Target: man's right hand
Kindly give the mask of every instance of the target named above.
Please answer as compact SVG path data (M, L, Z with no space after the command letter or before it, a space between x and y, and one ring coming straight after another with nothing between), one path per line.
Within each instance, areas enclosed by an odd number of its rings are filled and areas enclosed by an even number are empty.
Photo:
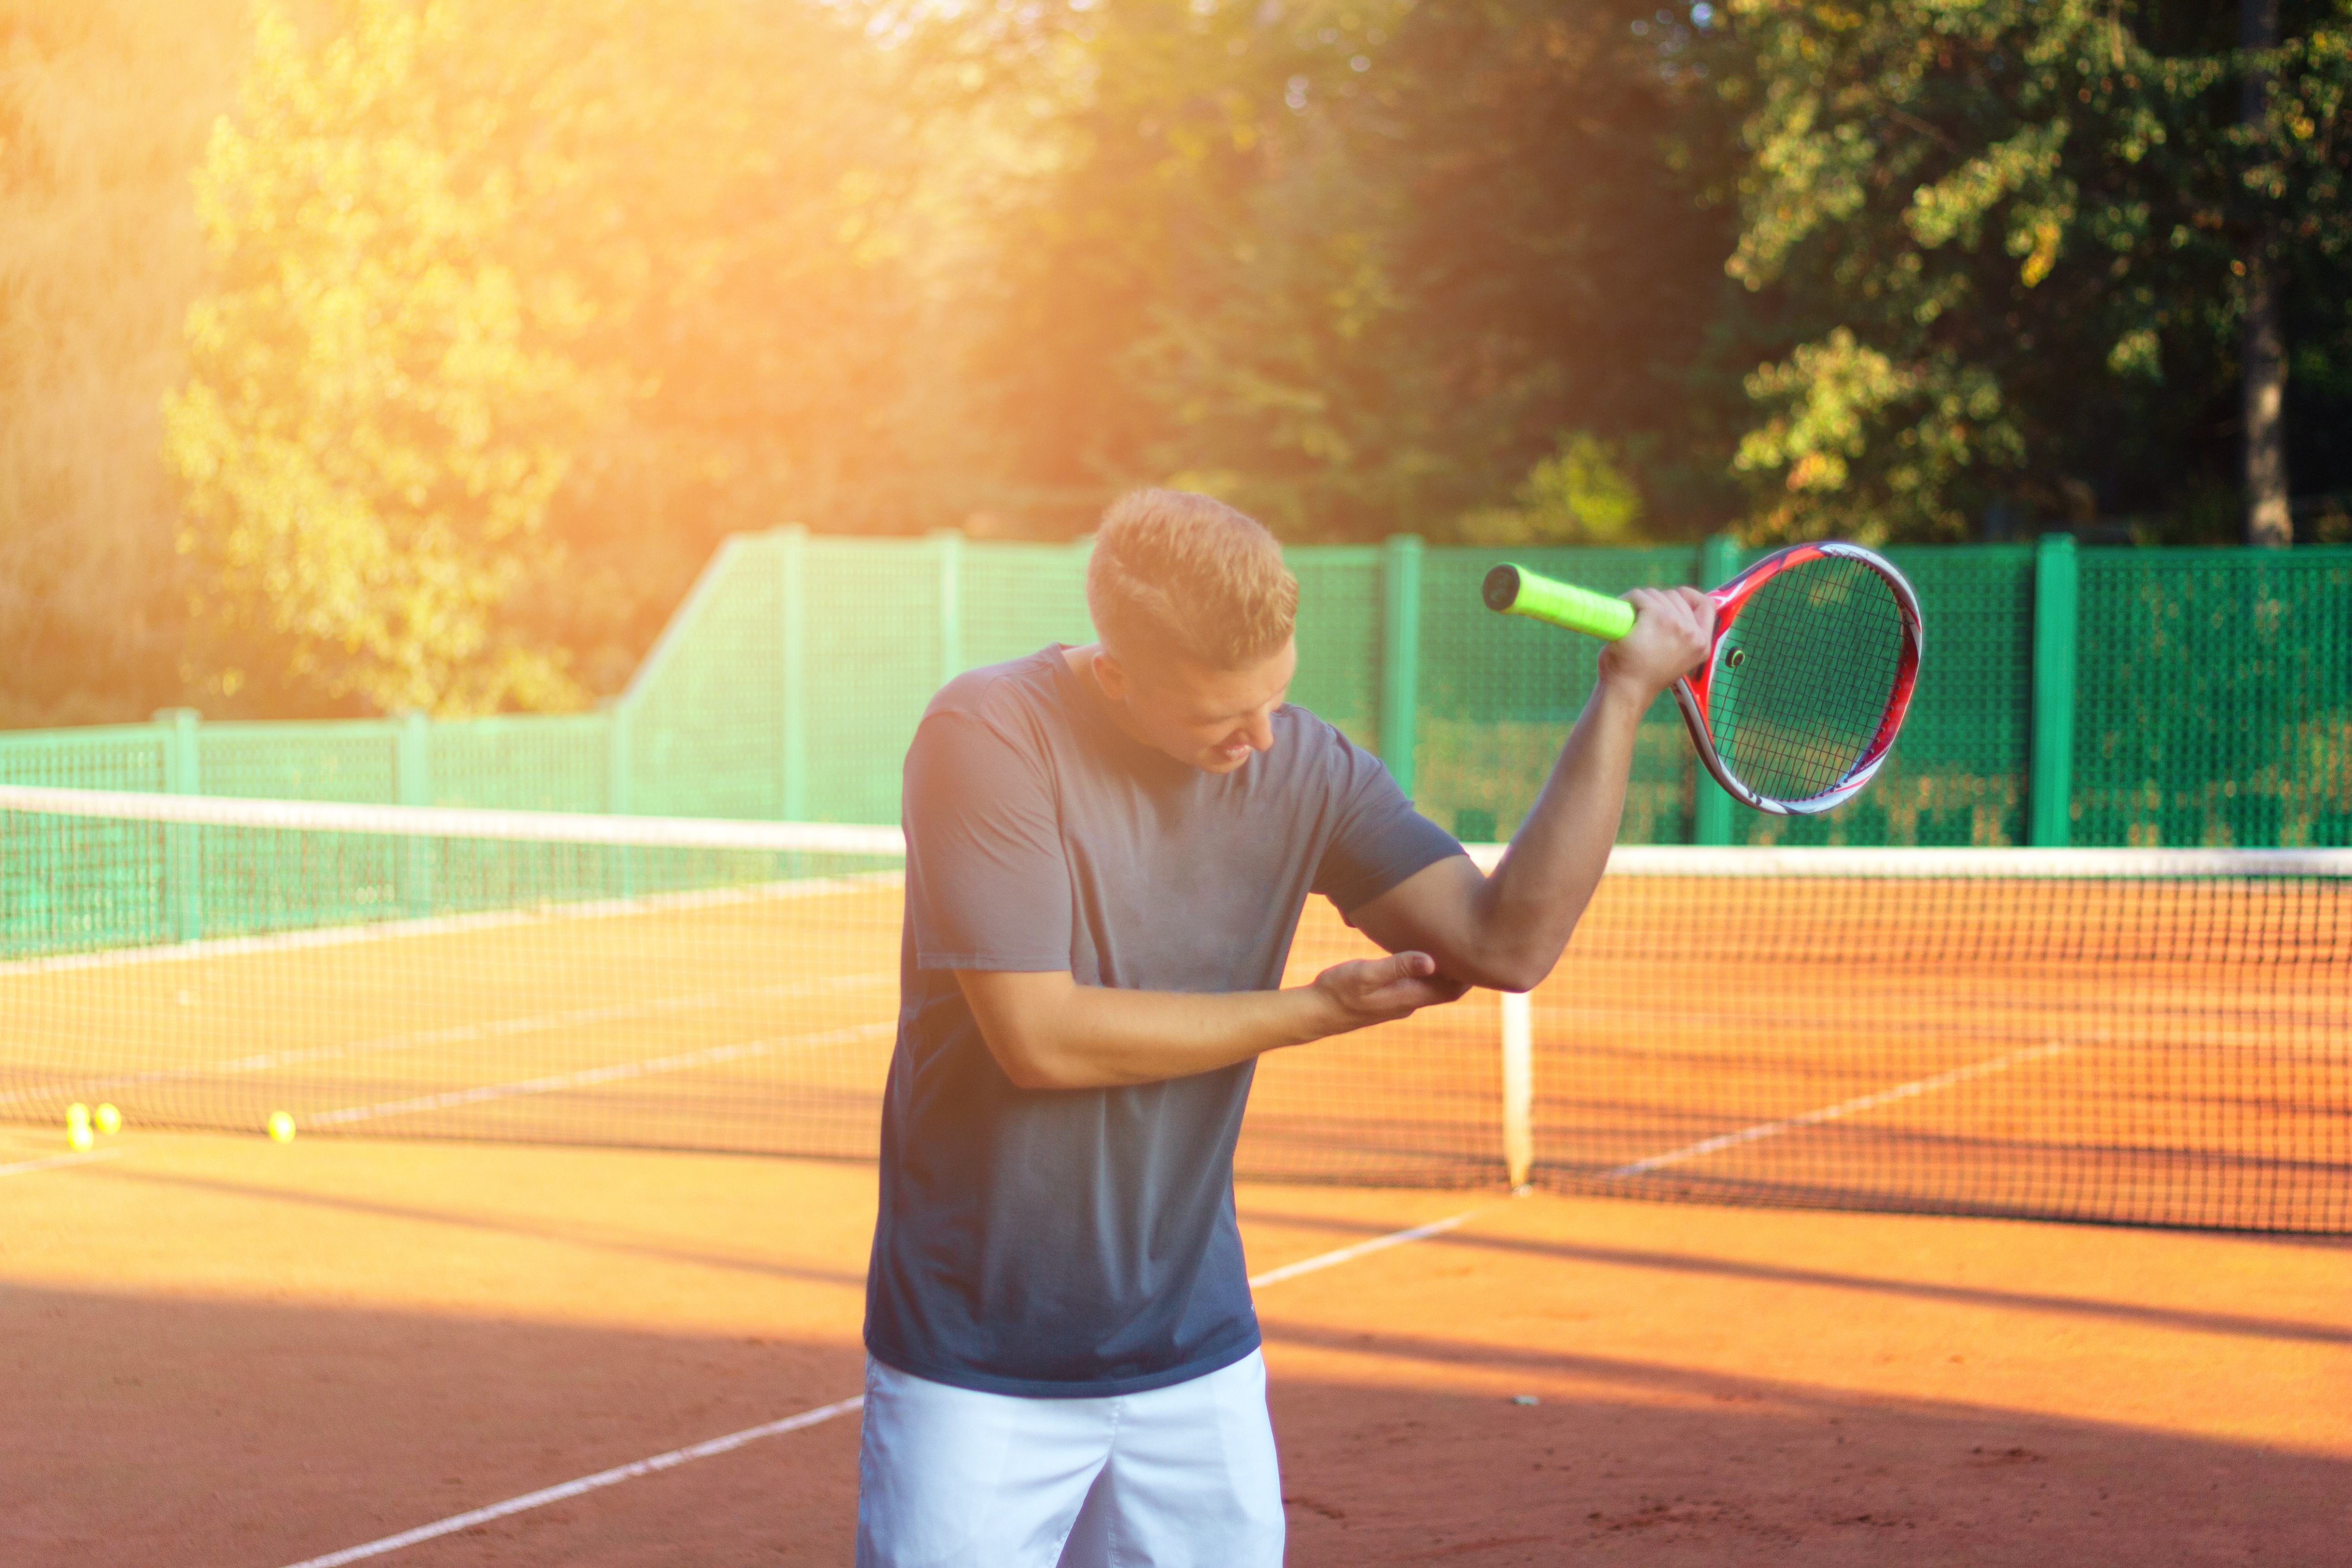
M1434 960L1427 953L1407 951L1383 958L1347 962L1322 971L1312 984L1342 1019L1334 1034L1406 1017L1422 1007L1457 1001L1470 987L1437 973Z

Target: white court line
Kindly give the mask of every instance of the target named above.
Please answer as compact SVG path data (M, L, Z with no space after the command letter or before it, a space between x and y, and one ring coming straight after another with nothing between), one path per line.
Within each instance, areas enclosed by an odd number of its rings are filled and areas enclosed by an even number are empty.
M1354 1259L1360 1257L1452 1230L1491 1205L1484 1205L1449 1217L1352 1245L1256 1275L1247 1281L1254 1289L1262 1288Z
M1852 1115L1897 1100L1924 1094L2068 1050L2068 1043L2054 1041L1860 1097L1789 1119L1759 1124L1711 1138L1601 1173L1602 1180L1631 1177L1740 1145Z
M361 1545L306 1560L289 1568L336 1568L688 1463L730 1451L756 1440L803 1429L862 1409L863 1396L856 1396L770 1423L490 1505ZM1248 1282L1255 1289L1450 1230L1483 1211L1484 1207L1353 1245L1257 1275Z
M400 1100L321 1112L298 1118L298 1125L317 1128L568 1089L763 1056L787 1049L826 1045L859 1043L897 1030L895 1019L824 1032L713 1047L669 1057L620 1063L509 1083L482 1086Z
M373 1542L304 1561L292 1568L335 1568L485 1523L735 1449L758 1439L807 1428L863 1407L862 1395L807 1411L799 1415L619 1467L455 1516Z
M896 971L839 976L787 985L728 989L643 1002L609 1004L406 1033L366 1041L271 1052L229 1060L26 1089L0 1094L0 1105L46 1099L82 1098L97 1091L229 1074L248 1073L424 1047L471 1043L576 1026L619 1022L720 1005L746 998L778 999L897 981Z
M117 1148L71 1153L34 1159L0 1166L0 1177L37 1172L118 1157L128 1151Z

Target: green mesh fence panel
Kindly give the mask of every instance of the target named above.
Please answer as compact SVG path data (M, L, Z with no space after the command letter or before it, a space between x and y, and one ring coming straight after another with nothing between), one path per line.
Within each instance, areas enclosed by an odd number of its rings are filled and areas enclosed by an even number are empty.
M198 776L195 793L214 795L366 804L389 804L398 799L397 728L383 720L294 723L237 722L205 724L197 731Z
M963 550L958 666L966 669L1016 658L1034 652L1051 641L1077 646L1092 641L1094 634L1084 599L1085 547L1003 543L971 543Z
M1429 551L1423 560L1415 793L1422 811L1466 839L1507 838L1531 805L1593 684L1600 642L1518 617L1495 615L1485 607L1478 588L1490 567L1507 559L1549 576L1614 595L1637 586L1667 586L1694 581L1695 551L1676 548L1606 550L1446 548ZM1661 698L1641 726L1621 840L1629 843L1675 843L1688 839L1695 760L1672 700Z
M1850 804L1819 816L1780 817L1743 810L1734 813L1734 841L1747 844L1970 847L2008 847L2026 844L2026 801L2032 717L2033 551L2030 545L1889 549L1884 552L1912 583L1920 601L1925 643L1918 689L1900 739L1877 779ZM1751 551L1741 557L1742 566L1767 552Z
M943 644L952 555L930 541L811 541L807 553L805 621L811 674L805 687L807 805L798 820L888 824L898 819L901 764L924 707L949 675L950 653Z
M26 731L0 735L0 784L159 793L166 788L166 742L158 726L98 726L55 731Z
M789 539L781 533L731 538L721 548L632 683L619 709L620 743L626 756L623 797L631 812L651 815L765 819L784 816L786 726L784 583Z
M1287 556L1301 586L1297 633L1299 663L1291 691L1291 700L1339 728L1359 744L1376 751L1382 640L1382 552L1375 548L1335 546L1295 549Z
M2158 847L2341 847L2352 843L2352 548L2305 548L2290 552L2096 549L2082 552L2072 834L2076 845Z
M900 759L925 701L954 672L1092 637L1083 599L1085 547L929 540L820 540L786 529L725 543L614 712L404 726L400 721L201 724L186 714L155 723L0 736L0 783L362 803L399 802L756 819L895 822ZM2352 551L2083 551L2071 798L2072 841L2084 846L2339 846L2352 837ZM2033 551L2021 545L1891 550L1918 591L1927 626L1927 661L1908 726L1879 779L1853 803L1818 818L1733 813L1734 843L1992 846L2026 843L2033 681ZM1531 803L1590 688L1598 644L1482 608L1476 585L1507 555L1548 574L1612 591L1694 580L1697 552L1675 547L1637 551L1435 549L1422 552L1414 693L1414 794L1427 812L1468 840L1508 836ZM1391 637L1383 548L1329 545L1288 552L1302 584L1297 700L1377 751ZM1668 703L1643 726L1622 837L1629 842L1684 842L1693 834L1691 752Z
M497 717L432 724L425 734L427 799L420 804L484 808L594 813L611 809L612 719L605 713L572 715Z

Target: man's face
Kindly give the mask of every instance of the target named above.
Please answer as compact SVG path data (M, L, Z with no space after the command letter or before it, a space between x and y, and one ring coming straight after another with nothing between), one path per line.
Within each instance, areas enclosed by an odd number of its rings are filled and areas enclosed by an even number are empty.
M1181 763L1213 773L1230 773L1244 766L1253 753L1271 749L1271 715L1283 704L1297 665L1295 642L1287 642L1273 655L1240 670L1217 670L1182 660L1130 670L1106 651L1097 650L1093 665L1096 680L1118 712L1123 727L1137 739Z

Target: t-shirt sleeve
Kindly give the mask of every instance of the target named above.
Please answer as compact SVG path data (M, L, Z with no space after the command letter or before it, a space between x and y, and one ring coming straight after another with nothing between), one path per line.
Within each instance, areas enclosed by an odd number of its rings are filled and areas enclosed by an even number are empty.
M1464 851L1454 837L1416 811L1400 791L1383 763L1334 731L1336 748L1331 766L1337 813L1333 834L1317 867L1312 890L1328 898L1345 915L1381 896L1427 866Z
M1071 885L1051 783L1042 762L975 715L950 711L929 715L919 729L906 763L903 814L908 846L908 909L920 968L1045 972L1068 969L1072 937Z

